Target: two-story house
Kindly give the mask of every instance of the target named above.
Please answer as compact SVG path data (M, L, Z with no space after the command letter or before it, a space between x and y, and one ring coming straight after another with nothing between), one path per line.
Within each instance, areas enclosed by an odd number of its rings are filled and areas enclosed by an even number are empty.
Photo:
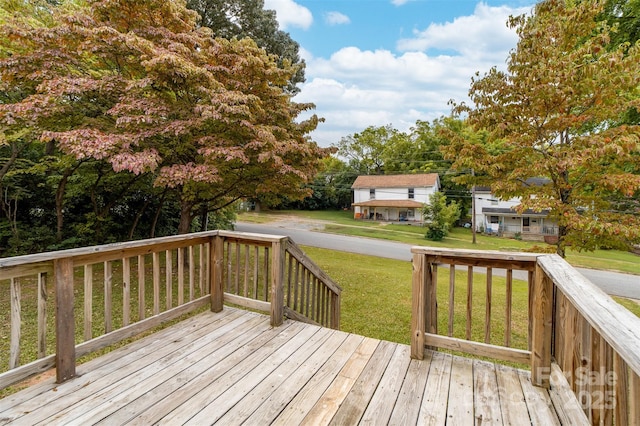
M526 210L520 214L515 209L520 203L520 198L514 198L507 200L500 199L493 195L489 187L476 187L474 199L475 207L475 222L477 231L509 237L513 237L517 235L526 240L549 240L558 235L558 226L556 221L548 217L548 211L536 212L532 210Z
M428 174L423 174L359 176L351 187L353 191L353 205L355 219L367 219L384 221L413 222L422 223L423 219L421 211L424 204L428 203L432 194L439 190L439 178L437 172Z

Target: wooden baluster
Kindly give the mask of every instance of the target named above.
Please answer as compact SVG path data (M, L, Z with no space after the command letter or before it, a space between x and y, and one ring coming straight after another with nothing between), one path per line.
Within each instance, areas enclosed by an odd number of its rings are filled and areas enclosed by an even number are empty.
M295 271L294 292L294 297L293 310L297 312L298 306L298 301L299 293L298 291L300 287L300 274L299 276L300 268L300 264L296 259L295 264Z
M492 268L487 266L486 271L486 294L485 317L485 322L484 343L491 343L491 321L492 299Z
M249 281L250 261L250 257L249 246L248 244L244 246L244 254L245 252L244 261L244 275L243 294L244 298L249 296Z
M528 350L531 350L531 347L533 335L533 300L534 278L534 271L529 271L528 274Z
M265 279L264 284L265 285L264 292L264 300L267 301L269 300L270 292L269 283L271 275L270 270L270 256L269 247L265 247L264 252L264 275Z
M310 319L315 321L317 318L316 308L317 304L317 281L316 277L312 274L310 272L311 280L311 304L309 317Z
M109 260L108 262L104 262L103 268L104 280L103 284L104 286L104 325L105 333L109 333L113 330L112 305L112 284L113 280L112 273L112 264Z
M158 315L160 312L160 253L154 251L152 255L153 279L153 307L154 315Z
M42 358L46 356L46 347L47 313L47 298L48 300L46 280L47 278L47 273L38 273L38 284L37 313L38 328L37 332L38 336L38 358Z
M427 267L425 271L427 278L427 293L428 297L427 306L427 325L426 329L427 333L438 334L438 315L437 292L438 270L438 266L436 263L432 262L427 259Z
M165 282L166 304L166 308L167 310L171 309L173 305L172 282L173 269L172 254L172 250L165 250Z
M227 247L225 252L226 258L226 290L227 292L231 292L232 273L232 260L231 243L227 241L226 247Z
M146 289L145 274L145 259L144 255L139 255L138 258L138 320L142 320L146 317L145 306Z
M10 346L9 369L17 368L20 364L20 350L21 328L22 319L21 316L21 287L19 279L15 278L10 278L10 312L11 318L10 322L11 326L10 337Z
M205 285L204 287L205 267L205 246L201 243L198 247L199 258L198 267L198 281L199 295L202 296L204 295L204 291Z
M189 301L194 300L195 294L195 264L194 251L193 246L188 246L189 278Z
M449 306L448 329L448 336L453 337L454 316L455 309L455 265L451 264L449 267Z
M291 294L292 294L293 269L294 257L287 253L288 262L287 267L288 268L287 273L287 288L286 301L285 306L291 308L292 306Z
M211 244L204 244L205 254L205 271L204 273L205 287L204 291L209 294L211 287L211 271L212 265L210 261L212 260L211 253Z
M468 266L467 273L467 295L466 318L466 339L471 340L472 315L473 299L473 266Z
M224 298L224 282L223 278L224 270L224 237L216 236L211 240L209 249L210 261L210 269L211 276L209 280L210 282L210 288L211 310L214 312L220 312L223 310Z
M273 256L271 274L271 326L278 326L283 323L284 311L283 283L284 278L286 243L286 238L273 243Z
M184 305L184 248L181 247L177 249L177 262L178 284L178 306Z
M314 318L315 322L321 323L321 313L320 315L321 307L321 283L320 281L316 276L315 281L315 291L316 295L315 299Z
M588 376L589 377L597 377L591 375L595 371L594 369L591 350L592 349L591 340L591 326L585 318L581 316L581 333L575 337L579 340L580 348L578 352L580 357L580 364ZM590 399L590 405L597 401L595 398L591 384L591 380L582 380L582 385L578 395L588 395ZM588 409L584 412L591 423L593 418L592 409Z
M615 384L615 397L616 401L615 406L615 414L614 414L616 425L630 425L633 423L629 423L629 400L628 391L629 385L628 372L628 368L626 363L616 351L614 351L613 358L613 369L616 381ZM637 400L632 403L637 405Z
M84 341L92 340L92 327L93 329L92 317L93 313L92 306L93 296L92 298L93 278L93 269L91 264L84 265L84 298L83 302L84 310L84 322L83 337Z
M331 300L331 314L330 327L334 329L340 329L340 295L332 292L330 296Z
M259 247L254 245L254 250L253 273L253 297L257 300L259 300L259 285L258 287L259 279Z
M597 405L592 403L591 412L591 419L592 424L599 425L604 417L604 407L606 403L605 397L606 393L606 358L604 345L605 341L602 339L601 335L594 330L591 330L591 348L593 368L592 369L595 373L596 380L594 382L591 389L592 393L592 402L594 396L598 395Z
M511 346L511 339L512 317L512 302L513 298L512 293L513 273L513 269L508 269L506 275L506 287L505 322L505 335L504 344L507 348Z
M235 246L235 262L234 283L234 287L233 294L239 295L239 284L240 276L241 252L240 243L236 241Z
M640 376L633 371L632 370L629 380L629 401L631 401L629 408L629 424L636 425L640 425Z
M130 258L122 258L123 289L123 326L126 326L130 324L130 301L131 293L130 295L131 283Z

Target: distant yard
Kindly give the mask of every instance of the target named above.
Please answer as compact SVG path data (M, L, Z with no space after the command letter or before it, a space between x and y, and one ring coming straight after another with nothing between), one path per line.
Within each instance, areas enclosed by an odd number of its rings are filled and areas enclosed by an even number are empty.
M324 232L384 239L418 245L425 245L437 247L509 251L534 251L549 250L551 246L541 242L529 242L506 238L477 234L477 244L473 245L471 231L463 228L456 228L441 242L428 241L424 237L425 229L419 226L386 224L374 221L362 221L354 219L351 211L271 211L262 213L244 213L239 215L238 221L263 223L293 216L307 220L324 221ZM574 266L595 269L609 270L640 275L640 256L627 252L616 250L598 250L594 252L580 252L569 249L567 253L567 261Z

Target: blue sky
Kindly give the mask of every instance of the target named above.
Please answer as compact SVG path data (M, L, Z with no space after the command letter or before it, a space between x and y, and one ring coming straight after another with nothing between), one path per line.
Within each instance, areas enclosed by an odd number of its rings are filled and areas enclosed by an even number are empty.
M300 44L300 53L307 63L305 83L295 101L316 103L315 113L326 119L311 136L322 146L328 146L369 126L382 126L390 124L398 130L407 131L418 120L430 121L450 112L449 100L465 101L472 75L477 71L482 74L494 66L504 70L508 51L517 45L516 33L505 26L508 16L530 12L535 2L527 0L482 1L448 0L265 0L265 8L275 10L281 28Z

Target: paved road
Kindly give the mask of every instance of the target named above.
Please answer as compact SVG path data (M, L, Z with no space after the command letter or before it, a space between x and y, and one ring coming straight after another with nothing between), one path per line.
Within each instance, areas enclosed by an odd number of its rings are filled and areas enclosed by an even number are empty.
M377 239L330 234L314 231L302 224L296 223L275 222L267 224L237 223L235 228L237 231L281 235L291 237L297 244L309 246L388 258L410 261L412 256L410 250L411 245ZM575 268L582 274L608 294L640 300L640 276L604 271L581 268Z

